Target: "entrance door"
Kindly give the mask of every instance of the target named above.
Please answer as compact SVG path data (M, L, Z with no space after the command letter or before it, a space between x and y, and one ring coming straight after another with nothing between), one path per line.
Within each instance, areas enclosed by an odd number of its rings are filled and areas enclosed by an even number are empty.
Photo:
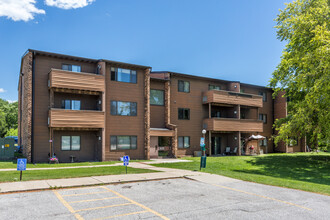
M221 137L212 137L211 140L211 154L214 155L221 154Z
M154 136L150 137L150 158L158 158L158 138L157 136Z

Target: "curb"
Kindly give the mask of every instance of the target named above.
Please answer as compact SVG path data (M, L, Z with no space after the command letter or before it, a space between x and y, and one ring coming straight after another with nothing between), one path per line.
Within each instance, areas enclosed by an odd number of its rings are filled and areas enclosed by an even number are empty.
M0 195L11 194L19 193L34 192L46 191L63 189L78 188L95 186L110 185L116 185L130 183L143 182L156 181L172 179L178 179L185 178L185 176L181 176L179 177L172 177L158 178L143 180L137 180L119 181L112 182L106 183L90 184L71 186L66 186L62 187L62 186L57 187L53 187L36 189L19 190L15 191L1 192L0 190ZM55 180L53 179L48 179L51 180ZM1 191L1 187L0 189Z

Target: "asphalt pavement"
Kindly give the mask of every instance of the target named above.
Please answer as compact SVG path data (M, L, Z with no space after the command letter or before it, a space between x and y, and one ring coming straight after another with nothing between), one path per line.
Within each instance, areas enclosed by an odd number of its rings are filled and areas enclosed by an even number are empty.
M207 174L192 176L185 178L160 180L156 181L134 182L122 184L100 185L96 186L65 189L58 189L34 192L0 194L0 220L11 219L130 219L291 219L329 219L330 213L330 197L323 195L295 190L253 183Z

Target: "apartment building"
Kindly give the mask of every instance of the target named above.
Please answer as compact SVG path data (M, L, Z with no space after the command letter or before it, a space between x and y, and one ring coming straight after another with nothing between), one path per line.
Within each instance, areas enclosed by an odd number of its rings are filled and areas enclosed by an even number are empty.
M102 59L91 59L34 50L28 50L22 57L18 89L19 95L19 143L23 148L23 153L31 162L47 162L49 156L55 154L61 162L80 161L94 161L117 160L125 154L134 159L145 159L156 158L160 156L176 157L193 155L200 150L199 143L203 128L207 131L206 136L207 155L211 155L267 153L276 151L270 138L273 133L272 125L275 117L284 117L283 113L286 109L284 98L272 99L272 89L254 85L171 72L151 72L152 67L125 63ZM290 146L283 144L278 150L284 152L304 151L304 143L299 142L297 146ZM252 135L261 135L267 138L260 140L250 139Z

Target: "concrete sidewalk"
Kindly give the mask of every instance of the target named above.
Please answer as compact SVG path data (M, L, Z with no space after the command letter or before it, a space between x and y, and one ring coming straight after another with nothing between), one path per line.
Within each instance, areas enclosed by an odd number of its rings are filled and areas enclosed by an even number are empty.
M146 164L147 162L140 163L134 162L130 163L129 167L136 168L155 170L161 172L153 173L132 174L116 175L96 176L75 178L59 179L37 180L32 181L12 182L0 183L0 193L16 192L23 191L38 190L42 190L61 187L68 187L85 186L103 184L108 184L128 182L142 181L151 180L158 180L172 178L181 178L187 176L204 175L204 173L195 172L186 170L173 169L156 167ZM121 163L115 166L123 165Z
M35 168L28 168L25 170L47 170L66 169L70 169L85 168L104 167L118 166L122 166L122 162L119 162L115 164L93 165L79 166L60 167L53 167ZM147 161L143 162L140 163L151 164L167 163L186 162L193 162L189 160L176 159L172 159L170 158L168 159L151 159L151 161ZM17 168L7 168L3 169L0 169L0 172L11 171L17 171ZM137 163L135 162L134 162L132 163Z

